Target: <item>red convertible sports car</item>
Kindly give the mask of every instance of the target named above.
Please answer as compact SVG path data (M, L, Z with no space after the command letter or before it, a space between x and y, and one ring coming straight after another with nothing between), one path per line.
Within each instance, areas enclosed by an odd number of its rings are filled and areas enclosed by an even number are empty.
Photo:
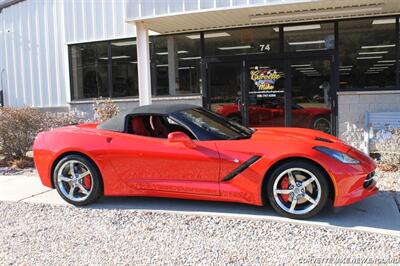
M139 107L99 124L84 124L59 128L38 134L34 144L34 158L42 183L50 188L56 188L62 198L71 204L82 205L92 203L102 196L148 196L220 201L240 202L255 205L270 205L282 215L293 218L308 218L319 212L325 205L332 204L336 207L347 205L363 199L377 192L374 177L375 164L372 159L336 138L332 136L315 130L296 128L247 128L209 111L194 105L178 104L180 105L151 105Z

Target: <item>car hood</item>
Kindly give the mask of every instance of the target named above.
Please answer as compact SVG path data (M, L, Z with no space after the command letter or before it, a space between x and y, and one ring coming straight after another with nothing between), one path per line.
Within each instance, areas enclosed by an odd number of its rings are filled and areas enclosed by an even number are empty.
M305 146L323 146L338 150L342 152L347 153L352 147L347 144L341 140L331 135L316 130L301 128L288 128L271 127L267 128L254 128L257 130L253 133L252 140L257 141L279 143L283 143L287 145L300 143Z

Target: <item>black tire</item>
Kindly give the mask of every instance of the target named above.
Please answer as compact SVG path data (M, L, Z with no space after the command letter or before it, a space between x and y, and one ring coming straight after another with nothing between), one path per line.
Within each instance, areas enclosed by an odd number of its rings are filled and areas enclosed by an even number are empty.
M102 196L103 192L103 185L101 175L97 167L92 161L81 155L76 154L72 154L64 157L58 162L54 169L52 177L54 185L59 195L67 202L73 205L78 206L82 206L90 204L98 200ZM58 174L62 166L71 161L82 163L90 172L91 180L91 188L90 192L84 200L80 201L75 201L70 199L64 195L58 181Z
M265 178L268 178L266 187L267 193L267 197L268 201L275 210L275 211L284 216L289 218L298 219L306 219L311 217L315 215L321 211L326 205L329 197L329 183L326 175L323 171L313 164L309 162L300 160L297 160L284 163L273 170L270 176ZM319 200L315 207L308 212L300 214L291 213L281 207L275 198L274 193L274 184L280 175L286 171L289 171L289 169L304 169L313 174L316 178L319 183L321 192ZM317 187L317 182L311 184L311 186ZM312 204L306 200L304 209L306 209L307 203ZM298 206L301 207L302 203ZM306 179L302 181L308 181ZM305 188L305 194L307 191ZM315 189L316 192L319 189ZM303 197L301 200L305 200ZM291 203L289 200L288 204ZM282 206L282 201L280 203ZM297 211L302 211L301 209ZM292 200L293 202L293 195Z

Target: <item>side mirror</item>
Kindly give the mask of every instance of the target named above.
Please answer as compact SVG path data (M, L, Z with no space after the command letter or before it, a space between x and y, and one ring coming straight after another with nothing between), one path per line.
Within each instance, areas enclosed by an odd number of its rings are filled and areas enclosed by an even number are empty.
M195 142L187 135L185 133L177 131L178 132L172 132L168 134L168 142L171 143L183 143L186 147L191 148L195 148L196 146Z

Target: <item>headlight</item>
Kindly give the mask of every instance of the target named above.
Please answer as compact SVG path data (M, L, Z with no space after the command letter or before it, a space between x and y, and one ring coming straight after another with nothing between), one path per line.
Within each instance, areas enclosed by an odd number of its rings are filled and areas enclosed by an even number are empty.
M361 163L357 160L339 151L334 150L326 147L321 146L317 146L313 148L341 162L347 164L358 164Z

